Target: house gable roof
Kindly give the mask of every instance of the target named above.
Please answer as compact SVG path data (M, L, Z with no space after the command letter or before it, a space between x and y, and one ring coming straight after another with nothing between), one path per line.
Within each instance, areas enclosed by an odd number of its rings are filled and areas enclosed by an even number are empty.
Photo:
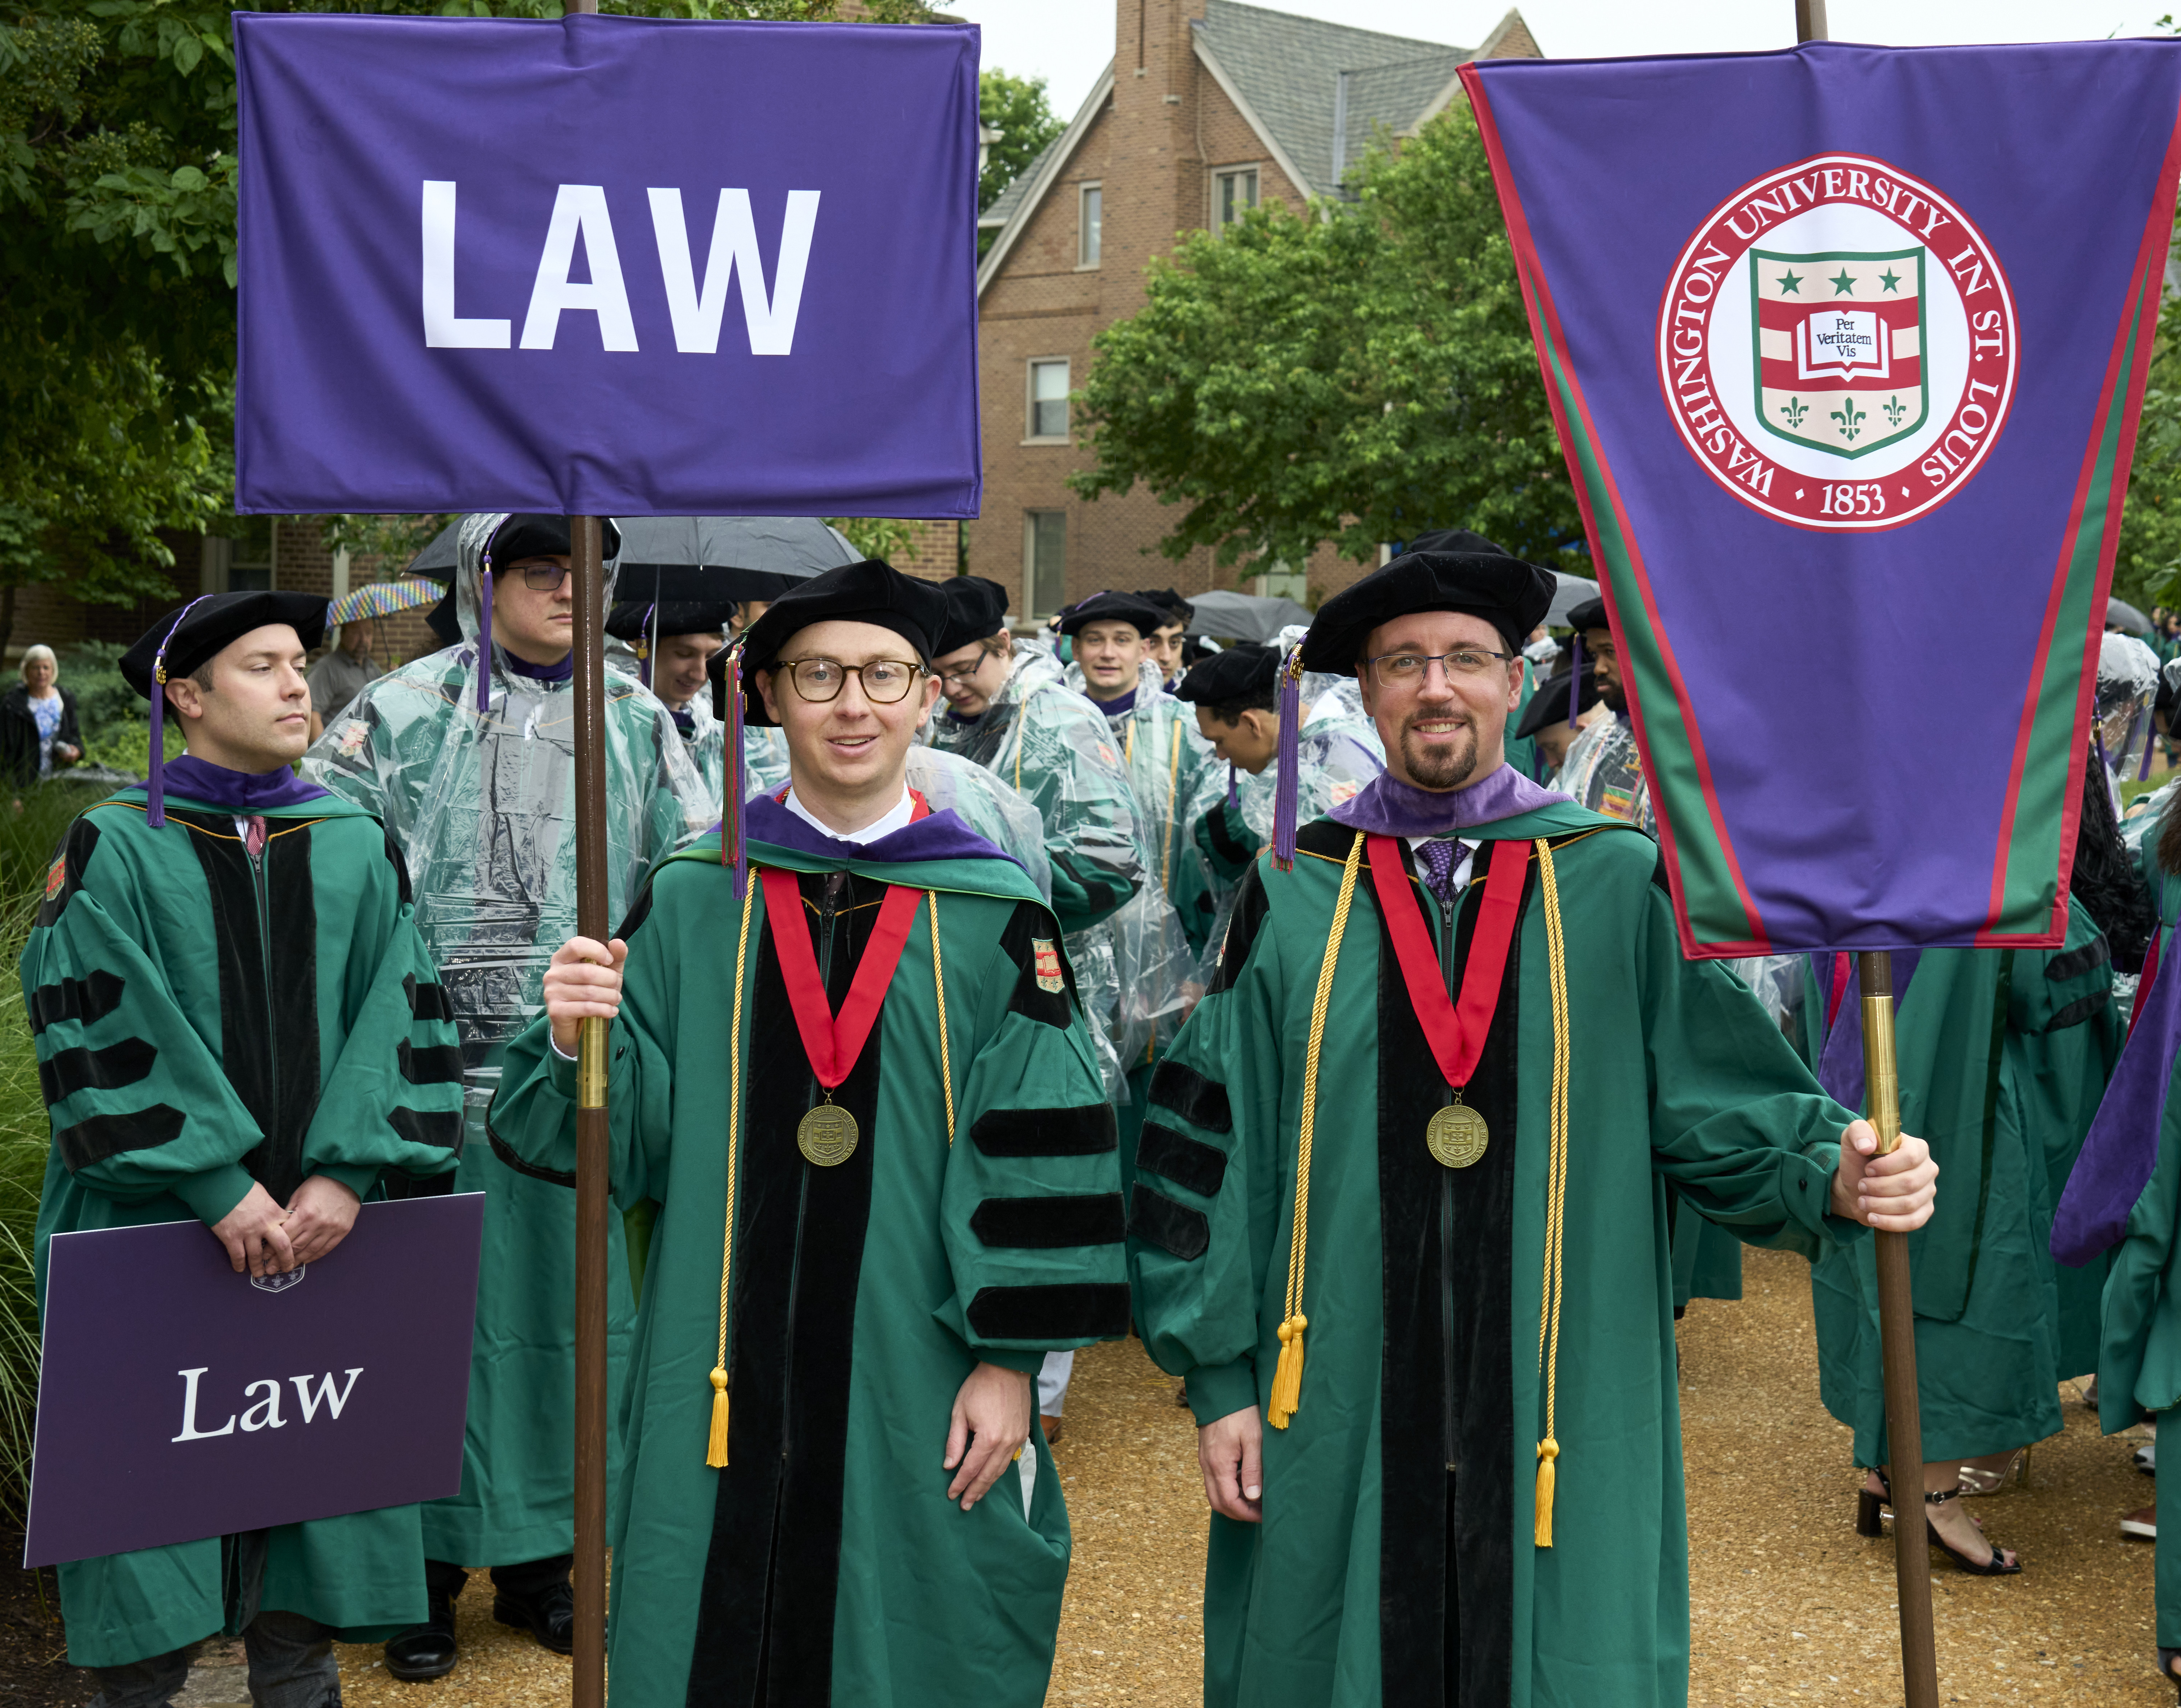
M1112 97L1114 67L1110 60L1066 130L1040 154L978 221L980 229L997 225L1001 232L977 269L976 290L980 297L998 272L1035 210Z

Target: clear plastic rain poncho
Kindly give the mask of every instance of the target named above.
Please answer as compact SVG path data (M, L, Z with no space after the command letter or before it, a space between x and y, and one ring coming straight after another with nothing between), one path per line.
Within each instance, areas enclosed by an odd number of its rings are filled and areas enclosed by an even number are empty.
M930 720L930 744L981 767L1039 813L1050 870L1052 900L1111 1094L1122 1094L1124 1069L1150 1041L1149 1019L1133 1020L1123 1012L1120 955L1116 930L1107 923L1154 875L1155 863L1141 840L1130 786L1107 720L1096 706L1066 686L1063 668L1049 651L1019 648L1007 679L980 718L965 723L941 711Z
M371 682L305 756L305 776L378 815L404 851L416 899L417 920L456 1011L463 1051L469 1142L483 1145L483 1121L507 1042L540 1011L543 969L553 952L576 931L572 680L541 680L510 670L504 649L494 646L489 712L478 711L481 555L504 515L467 515L459 535L456 593L463 642L419 659ZM699 778L665 706L634 680L610 670L606 675L608 905L611 921L623 917L652 862L712 823ZM614 565L607 565L605 599L610 601Z
M2097 675L2095 714L2099 743L2114 780L2115 813L2119 813L2118 783L2145 776L2155 734L2152 713L2159 683L2160 663L2152 648L2133 636L2111 631L2102 636Z
M1592 810L1627 822L1655 836L1655 818L1632 727L1621 716L1607 715L1584 727L1576 736L1550 785Z
M1177 1032L1198 993L1199 965L1178 912L1177 897L1200 892L1209 880L1190 833L1208 791L1224 789L1224 773L1195 727L1194 707L1166 693L1159 667L1147 660L1140 664L1135 698L1129 711L1106 719L1131 790L1139 833L1157 882L1140 889L1111 919L1123 1008L1115 1035L1122 1061L1140 1066L1147 1049L1159 1053ZM1082 667L1070 664L1065 679L1069 688L1089 697Z

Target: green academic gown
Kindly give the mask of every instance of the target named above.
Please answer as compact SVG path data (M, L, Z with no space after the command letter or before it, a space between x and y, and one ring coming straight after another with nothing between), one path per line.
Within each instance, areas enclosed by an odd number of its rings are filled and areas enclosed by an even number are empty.
M461 1034L467 1137L454 1190L487 1193L461 1490L424 1510L424 1542L429 1558L472 1566L520 1563L567 1553L573 1539L574 1213L570 1196L507 1167L486 1142L483 1122L508 1041L541 1009L544 967L576 928L572 685L514 673L496 656L489 713L477 712L474 642L424 657L368 685L306 758L313 780L380 816L405 851L414 879L419 927L444 978ZM605 698L608 917L618 920L651 864L710 818L695 769L664 707L627 677L609 672ZM632 1288L616 1283L609 1293L610 1364L618 1384L633 1310ZM623 1228L610 1230L614 1275L627 1276Z
M35 1235L40 1300L52 1234L224 1216L259 1182L283 1204L306 1177L325 1173L369 1198L386 1172L408 1181L443 1176L454 1168L461 1131L459 1057L441 987L416 928L404 864L378 821L333 797L266 810L268 843L253 862L229 811L169 793L165 828L151 827L141 789L125 791L85 812L69 829L21 961L21 977L54 1135ZM84 1667L115 1666L167 1653L215 1632L237 1633L259 1609L295 1612L339 1629L348 1640L376 1640L424 1617L419 1510L412 1504L66 1563L58 1568L71 1661ZM254 1595L237 1559L256 1556L262 1537L263 1569Z
M1687 1699L1689 1605L1667 1232L1668 1191L1753 1242L1815 1253L1861 1231L1826 1214L1846 1112L1823 1094L1751 993L1717 965L1683 960L1651 842L1568 803L1460 831L1487 844L1492 864L1550 839L1565 933L1569 1050L1561 1317L1542 1348L1555 1034L1544 899L1532 857L1495 1016L1465 1099L1488 1119L1491 1142L1472 1167L1443 1169L1424 1146L1425 1124L1447 1099L1364 870L1356 884L1322 1032L1301 1309L1307 1320L1299 1407L1286 1430L1266 1429L1262 1525L1212 1517L1205 1607L1206 1703L1212 1708L1344 1708L1455 1701L1464 1708L1678 1708ZM1185 1379L1200 1424L1269 1400L1284 1314L1303 1091L1316 990L1353 831L1323 819L1304 827L1291 872L1261 862L1244 885L1214 984L1161 1070L1140 1150L1130 1247L1139 1323L1155 1359ZM1539 1441L1558 1441L1552 1547L1533 1540ZM1452 976L1464 976L1483 885L1472 884L1460 905ZM1437 944L1442 922L1403 845L1403 871Z
M2095 1367L2097 1348L2074 1272L2057 1266L2049 1253L2053 1210L2119 1055L2122 1026L2112 1003L2110 948L2085 909L2073 903L2066 941L2056 951L1937 949L1921 953L1898 1004L1897 1030L1902 1128L1927 1140L1944 1182L1930 1222L1910 1237L1919 1396L1924 1458L1934 1463L2003 1452L2043 1439L2062 1428L2057 1384ZM1875 1259L1867 1247L1830 1253L1812 1269L1822 1402L1854 1432L1856 1463L1871 1467L1888 1461ZM1819 1025L1830 994L1812 989Z
M874 1029L835 1099L855 1116L859 1144L838 1166L813 1166L798 1151L797 1124L820 1097L793 1017L755 869L745 917L711 838L662 864L630 915L625 998L611 1039L612 1188L620 1204L658 1204L623 1415L627 1453L612 1520L611 1691L620 1703L856 1708L1036 1708L1046 1692L1070 1545L1064 1500L1051 1462L1033 1446L969 1512L948 1501L941 1454L954 1395L980 1359L1034 1373L1046 1353L1125 1333L1129 1316L1113 1123L1052 917L1019 868L1001 858L890 859L885 843L831 857L754 840L752 862L795 873L832 1009L841 1010L888 884L924 890ZM565 1179L573 1163L573 1071L540 1023L514 1044L491 1118L494 1146L526 1171ZM728 1466L708 1466L731 1148L721 1138L737 1109Z

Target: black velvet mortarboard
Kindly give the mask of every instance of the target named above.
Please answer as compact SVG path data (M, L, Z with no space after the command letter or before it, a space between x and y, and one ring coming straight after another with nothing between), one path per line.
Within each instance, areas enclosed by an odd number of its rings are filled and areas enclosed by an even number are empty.
M306 650L321 644L326 626L328 601L323 594L291 592L244 591L205 596L163 614L129 649L120 661L120 671L131 687L148 699L154 694L155 669L163 648L165 675L168 680L190 674L240 636L271 623L292 625Z
M496 570L503 570L509 565L529 558L571 554L572 548L568 519L563 515L520 513L509 515L495 531L486 548L486 554ZM616 559L620 550L620 534L614 522L608 518L602 522L604 559Z
M1072 636L1090 622L1126 622L1137 629L1140 636L1148 636L1172 620L1166 610L1135 593L1108 592L1093 595L1062 613L1059 626L1062 635Z
M1308 670L1353 675L1370 632L1386 622L1412 613L1445 610L1477 615L1497 628L1512 653L1544 619L1558 585L1551 571L1497 552L1407 552L1323 602L1302 644L1302 664Z
M1177 698L1196 704L1217 705L1273 691L1278 672L1280 654L1276 647L1247 643L1240 643L1210 655L1192 667L1175 690Z
M1603 598L1593 598L1570 609L1566 615L1567 623L1579 636L1593 629L1610 629Z
M1565 670L1546 680L1533 693L1514 733L1516 738L1533 736L1548 726L1569 720L1570 675ZM1593 669L1587 667L1581 674L1575 714L1578 715L1597 703L1598 697Z
M859 622L886 628L901 637L926 666L936 654L930 636L944 631L948 613L947 599L940 584L903 575L881 560L870 559L829 570L799 584L775 600L747 632L742 658L746 721L755 726L772 726L754 678L758 671L770 669L795 635L812 624L830 620Z
M975 643L991 637L1005 628L1009 598L1007 589L999 583L980 576L963 574L938 583L947 606L947 620L934 639L933 657L946 657Z
M1407 542L1405 552L1445 552L1502 556L1510 555L1498 544L1470 530L1459 528L1430 531Z
M1157 607L1167 614L1166 624L1179 622L1185 624L1194 619L1194 606L1173 589L1140 590L1135 596Z
M656 606L655 633L659 638L694 633L720 633L735 608L732 602L662 602ZM605 626L608 634L632 644L653 632L653 605L642 600L617 603L610 612Z

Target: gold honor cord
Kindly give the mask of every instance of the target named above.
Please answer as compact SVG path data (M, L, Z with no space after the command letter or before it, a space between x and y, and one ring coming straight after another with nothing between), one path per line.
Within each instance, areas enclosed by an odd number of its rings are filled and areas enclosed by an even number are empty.
M1545 1432L1536 1450L1538 1462L1535 1495L1534 1542L1538 1547L1552 1547L1557 1461L1560 1450L1555 1436L1557 1348L1563 1293L1563 1234L1568 1146L1569 1013L1566 998L1565 942L1550 845L1543 837L1535 840L1547 925L1550 993L1554 1033L1554 1052L1550 1096L1550 1160L1538 1362L1539 1375L1545 1383Z
M741 1037L749 917L759 899L754 891L743 903L738 929L734 1000L730 1020L730 1105L726 1165L727 1168L716 1362L710 1378L714 1391L706 1461L708 1467L724 1468L728 1465L729 1402L727 1359L732 1247L737 1221L737 1158L741 1137Z
M1179 756L1182 743L1179 730L1170 732L1169 783L1166 804L1166 821L1162 845L1161 877L1162 890L1170 890L1170 873L1175 802L1178 785Z
M951 1058L945 996L936 890L926 891L929 909L942 1081L944 1088L947 1135L950 1150L954 1142L956 1118L951 1074Z
M1345 862L1333 920L1317 983L1308 1039L1301 1105L1291 1244L1284 1320L1278 1333L1281 1343L1266 1420L1273 1428L1285 1430L1299 1406L1306 1319L1301 1312L1307 1237L1307 1209L1320 1058L1329 998L1365 840L1364 832L1357 831Z

